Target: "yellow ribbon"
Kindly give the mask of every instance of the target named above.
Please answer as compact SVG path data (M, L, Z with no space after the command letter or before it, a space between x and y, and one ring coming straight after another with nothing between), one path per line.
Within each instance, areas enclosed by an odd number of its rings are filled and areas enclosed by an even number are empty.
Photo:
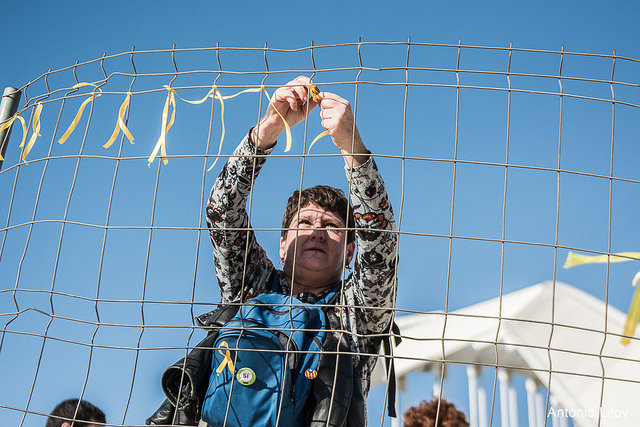
M288 123L284 117L275 106L272 101L269 95L264 86L261 85L259 88L247 89L232 95L224 97L224 99L230 99L235 97L241 94L249 92L264 92L270 104L282 120L285 126L286 138L286 143L285 147L284 152L290 151L292 144L292 140L290 127Z
M41 136L40 131L40 118L43 107L41 103L38 103L35 110L32 122L33 132L32 136L30 137L29 141L24 149L21 157L24 162L27 156L33 147L38 136ZM22 148L24 145L24 138L19 147Z
M623 262L633 260L633 258L640 260L640 252L621 252L616 254L606 255L583 255L569 252L566 259L563 267L568 268L579 265L590 263Z
M306 87L314 102L319 103L320 101L319 96L318 98L319 91L317 87L312 83L310 83L306 85Z
M224 139L226 133L224 121L224 99L229 99L238 95L239 93L234 95L225 97L221 96L215 85L212 88L201 100L195 101L186 100L178 95L180 99L188 103L196 105L201 104L209 98L216 99L220 100L221 106L221 125L222 129L221 134L217 156L214 162L207 171L209 171L214 167L218 159L221 152Z
M325 130L315 137L313 141L311 143L309 147L308 152L312 151L311 150L311 149L316 142L317 141L322 138L328 135L329 135L329 130Z
M213 163L206 171L211 171L217 162L221 153L223 143L226 131L224 121L224 112L225 108L224 101L225 97L222 97L217 91L214 87L214 97L220 100L221 108L221 135L217 154L215 159Z
M62 144L65 142L74 130L78 123L87 104L96 98L102 95L93 91L89 96L81 105L72 122L58 142ZM96 88L100 91L97 85L90 83L78 83L71 88L76 89L87 86L92 86Z
M636 289L632 298L625 324L623 331L623 336L620 341L624 345L628 345L630 342L630 337L634 336L636 328L640 319L640 287L637 286L640 279L640 272L638 272L631 283Z
M286 141L285 152L289 151L292 144L292 140L290 128L284 117L274 106L269 95L264 86L258 88L246 89L232 95L222 96L218 92L214 92L215 98L220 100L221 104L221 118L222 134L216 159L214 161L208 170L209 172L215 165L219 158L225 133L224 116L224 100L228 100L245 93L259 93L263 91L267 97L268 100L282 120L285 126L286 132ZM214 87L214 91L218 90Z
M208 169L209 172L216 164L220 156L226 132L224 120L225 106L223 102L245 93L265 93L270 104L283 121L286 133L286 143L284 152L290 151L292 144L292 139L290 127L285 118L276 107L264 86L243 90L230 96L222 96L215 85L201 100L194 101L186 100L178 96L175 90L169 86L163 85L168 92L163 111L161 133L152 153L147 162L152 163L160 152L164 164L168 163L166 148L166 135L174 122L176 105L175 98L177 96L184 101L193 104L201 104L209 98L218 99L221 104L221 125L222 129L217 156L213 163ZM71 87L77 89L88 86L92 86L98 90L91 93L81 104L74 118L58 142L62 145L74 131L88 103L101 95L101 89L95 84L82 82ZM132 144L135 139L124 122L124 117L129 106L132 95L129 91L119 109L116 126L110 138L102 147L109 148L115 141L121 129ZM34 132L22 153L22 158L24 161L34 145L37 138L40 134L40 116L43 106L39 103L36 108L33 119L33 126ZM25 146L27 128L24 119L17 114L0 126L0 132L10 127L16 119L22 121L23 135L20 147ZM318 102L317 96L318 90L314 85L307 85L314 101ZM313 140L309 147L309 152L317 140L328 135L329 131L323 131ZM170 120L168 111L173 107Z
M616 254L606 255L582 255L569 252L563 268L569 268L578 265L589 263L621 262L634 260L640 260L640 252L621 252ZM630 337L634 336L636 328L640 319L640 287L637 286L640 279L640 272L638 272L632 281L632 284L636 289L632 298L623 331L623 336L620 341L624 345L630 344Z
M218 352L224 356L224 357L220 364L216 370L217 375L220 375L226 366L228 365L229 371L234 375L235 369L230 353L228 344L224 341L220 342L220 347L225 347L227 350L224 352L219 349Z
M637 286L640 279L640 272L638 272L634 278L632 284L636 289L632 298L625 324L623 331L624 336L620 339L622 344L627 345L630 343L630 337L634 336L636 328L640 319L640 287Z
M168 163L166 151L166 135L173 124L175 117L175 108L176 110L175 97L176 93L174 89L166 85L162 86L168 90L168 93L163 110L162 117L161 134L157 142L153 151L148 160L149 164L153 162L159 150L161 152L161 156L165 165ZM169 110L171 106L173 107L170 121L167 124Z
M128 92L126 97L119 109L118 118L115 128L110 138L103 146L105 148L109 148L113 143L115 141L120 130L122 130L132 144L133 144L134 138L124 122L124 116L126 112L129 105L132 94Z
M306 85L308 91L311 95L313 101L317 103L320 103L320 98L319 100L318 94L320 93L318 88L312 83L310 83ZM311 149L316 142L320 139L328 135L329 135L329 131L325 130L315 137L314 139L309 146L308 151L309 154L311 150Z
M214 85L205 96L201 99L200 100L194 101L187 100L183 98L176 94L180 99L186 102L194 105L198 105L204 103L208 98L212 98L216 97L217 87Z
M20 116L20 115L16 114L14 116L1 125L0 126L0 132L1 132L9 128L13 123L16 119L20 120L22 124L23 132L22 141L20 146L24 145L26 138L27 132L25 120ZM4 161L4 157L0 154L0 161ZM4 141L0 141L1 144Z
M202 99L195 101L186 100L178 95L175 90L166 85L164 87L169 91L163 112L161 135L157 142L153 152L147 162L152 163L157 155L158 151L161 151L164 164L168 163L165 146L166 138L166 134L173 123L175 116L175 96L188 103L197 105L203 103L209 98L218 99L221 103L221 122L222 130L217 157L213 164L208 169L209 172L215 165L220 155L225 135L224 114L224 100L231 99L245 93L255 93L264 92L267 96L269 102L283 121L286 132L286 146L284 151L287 152L291 149L292 141L290 127L284 117L273 104L268 93L264 87L246 89L232 95L222 96L215 85ZM171 121L167 124L169 106L173 105L173 111Z

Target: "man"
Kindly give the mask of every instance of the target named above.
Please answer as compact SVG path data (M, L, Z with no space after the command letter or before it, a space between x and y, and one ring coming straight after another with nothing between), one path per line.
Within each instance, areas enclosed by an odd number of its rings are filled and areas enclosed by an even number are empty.
M280 242L281 270L277 270L277 292L293 296L304 302L315 303L337 286L341 286L342 298L340 306L335 309L344 330L348 332L354 365L358 370L362 395L366 398L369 388L370 374L377 360L380 338L390 325L396 293L395 270L397 236L394 232L394 217L381 176L356 127L349 102L334 94L323 92L311 98L308 91L314 86L307 77L299 77L276 91L265 114L239 145L214 184L207 208L207 220L214 252L215 266L223 303L241 302L268 291L275 268L249 228L249 221L245 208L253 182L275 145L277 138L285 129L284 119L292 127L307 117L308 112L319 106L322 125L329 132L334 144L343 153L353 209L352 213L347 199L341 191L328 186L318 186L295 193L288 199ZM355 257L354 273L343 281L343 271Z
M68 399L57 405L52 412L47 420L46 427L97 427L106 423L105 414L98 408L86 401L81 401L77 399Z

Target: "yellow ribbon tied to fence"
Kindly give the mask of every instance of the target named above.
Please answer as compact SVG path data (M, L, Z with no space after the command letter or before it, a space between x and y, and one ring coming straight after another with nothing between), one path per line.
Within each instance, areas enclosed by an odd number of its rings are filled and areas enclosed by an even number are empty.
M166 166L168 162L166 150L166 135L173 124L175 119L175 97L176 93L174 89L167 85L163 85L168 92L163 109L161 127L161 133L153 151L148 160L149 164L153 162L159 151L160 151L163 162ZM170 121L169 119L169 111L172 106L172 113Z
M220 156L226 131L224 120L225 108L225 101L246 93L265 93L270 105L283 121L285 127L286 141L284 152L290 151L292 144L291 129L284 116L275 106L264 85L259 87L246 89L232 95L223 96L214 85L210 91L200 100L192 101L181 98L174 89L167 85L162 86L168 91L162 114L160 135L148 160L150 165L160 153L164 165L168 163L166 147L166 137L175 120L176 110L176 96L182 100L191 104L201 104L209 98L221 101L221 124L222 130L216 159L208 169L210 171L215 165ZM74 118L58 142L62 144L70 137L82 117L84 110L88 104L101 95L101 89L96 84L83 82L74 85L71 89L79 89L83 87L91 86L98 90L90 93L80 106ZM135 139L124 122L124 118L129 106L132 95L129 91L119 109L115 128L107 142L102 146L106 149L110 147L115 141L121 130L132 144ZM38 103L33 118L33 125L34 133L24 149L21 157L24 161L35 143L36 138L40 135L40 117L42 109L42 104ZM26 123L20 115L16 114L11 119L0 125L0 131L9 128L17 118L22 122L23 130L23 136L20 147L24 147L26 139ZM309 90L315 102L319 102L317 87L308 84ZM323 137L329 135L329 131L325 131L316 136L309 147L309 151L316 142Z
M208 98L212 98L213 100L218 99L221 104L221 125L222 129L218 152L215 160L208 170L209 172L215 165L220 155L226 131L224 121L224 108L225 110L224 99L231 98L221 96L217 89L218 88L214 85L210 91L200 100L194 101L187 100L179 96L181 100L194 105L198 105L204 103ZM239 94L233 95L235 96Z
M640 260L640 252L621 252L616 254L604 255L585 255L577 254L573 252L569 252L566 259L563 267L568 268L579 265L591 263L623 262L635 259Z
M133 145L134 138L124 122L124 117L128 108L132 94L129 91L119 109L117 121L115 128L110 138L103 146L105 148L109 148L115 141L121 129Z
M224 116L224 100L228 100L245 93L257 93L264 92L270 104L282 120L285 126L286 138L285 152L287 152L291 149L292 143L291 131L288 123L282 114L278 110L273 103L269 95L264 86L260 86L259 88L254 88L246 89L232 95L224 96L220 95L215 86L216 93L215 98L220 100L221 104L221 120L222 134L217 155L215 160L208 170L209 171L215 166L220 155L225 132L225 128L223 114Z
M319 97L319 89L312 83L306 85L307 88L312 97L312 100L317 103L320 103L321 101ZM309 146L308 153L310 153L311 149L316 142L320 139L330 134L329 130L325 130L315 137Z
M16 119L20 121L22 125L23 131L22 141L20 146L22 146L24 143L26 139L27 131L25 120L20 115L16 114L15 115L5 122L0 125L0 132L1 132L11 127L14 122ZM4 161L4 157L0 154L0 161ZM0 141L1 144L4 141Z
M219 365L216 370L217 375L220 375L224 369L224 368L228 366L230 372L234 375L235 369L230 353L228 344L224 341L220 342L220 347L224 347L226 348L225 352L219 349L218 348L218 352L223 355L223 359Z
M37 103L36 106L33 117L32 122L33 133L22 153L21 158L24 162L27 156L33 147L38 136L41 136L40 131L40 118L43 107L41 103ZM0 132L9 128L17 118L22 124L23 134L19 147L21 148L25 147L26 137L27 133L26 122L20 115L16 114L10 119L1 125L0 126ZM4 160L0 153L0 161Z
M163 108L161 134L148 161L151 165L160 150L164 165L168 163L166 155L166 135L173 123L175 118L175 110L176 106L175 99L176 96L182 100L191 104L200 104L204 102L209 98L218 99L221 103L221 123L222 131L217 158L208 170L211 170L216 163L220 155L225 134L224 115L224 100L228 100L245 93L258 93L263 92L267 95L268 101L283 121L286 132L286 140L285 153L291 149L292 141L290 127L283 115L275 107L264 86L257 88L246 89L232 95L222 96L215 85L202 99L195 101L186 100L178 95L175 90L169 86L163 85L169 92ZM169 108L173 107L171 119L167 124Z
M640 319L640 286L637 285L640 280L640 272L638 272L633 279L632 284L635 288L634 294L631 301L623 332L624 336L620 339L622 344L627 345L630 343L630 337L634 336L636 328Z
M97 94L94 90L80 106L76 115L64 134L58 141L61 145L65 142L75 129L80 119L87 104L97 97L102 95L98 92ZM78 89L82 87L91 86L97 88L99 92L100 88L96 85L91 83L86 83L78 83L71 88L74 89Z
M41 103L38 103L35 110L32 122L33 133L28 142L26 146L23 150L21 158L25 162L27 156L33 147L38 136L41 136L40 131L40 118L43 107ZM24 138L19 147L23 148L25 143Z
M607 255L583 255L569 252L565 261L564 268L568 268L579 265L591 263L623 262L633 260L640 260L640 252L623 252ZM624 346L630 344L630 337L633 337L639 321L640 321L640 287L637 286L640 281L640 272L638 272L632 281L632 286L636 287L628 312L622 335L621 342Z

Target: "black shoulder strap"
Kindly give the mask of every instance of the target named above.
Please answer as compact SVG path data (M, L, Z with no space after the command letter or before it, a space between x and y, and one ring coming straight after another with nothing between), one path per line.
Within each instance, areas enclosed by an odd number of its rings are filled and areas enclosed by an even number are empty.
M327 316L329 328L332 332L326 334L319 360L317 367L317 376L313 381L311 394L307 400L306 413L307 419L305 425L309 427L358 427L364 427L364 409L357 411L352 408L354 401L353 396L356 386L361 390L361 386L359 382L354 381L355 370L352 361L352 353L344 334L339 332L340 328L338 316L329 308L324 310ZM351 424L347 422L351 413L360 413L361 423ZM337 378L339 385L335 383Z
M388 387L389 392L387 401L388 407L388 416L396 419L397 415L395 408L396 404L396 382L395 369L392 348L398 345L402 340L399 328L396 323L392 321L382 337L380 339L384 356L384 361L387 375ZM333 293L326 297L325 308L329 322L329 327L334 330L340 330L339 320L333 311L332 306L336 304L341 293L339 287ZM363 360L355 369L359 370L367 360Z
M268 286L270 286L269 292L274 293L278 292L278 290L280 286L280 276L277 269L274 268L271 273L268 280Z
M402 340L398 325L394 322L392 322L389 328L389 332L382 339L382 346L387 375L388 385L388 415L393 418L397 416L395 408L396 398L396 382L395 369L392 348L392 336L394 346L397 346Z

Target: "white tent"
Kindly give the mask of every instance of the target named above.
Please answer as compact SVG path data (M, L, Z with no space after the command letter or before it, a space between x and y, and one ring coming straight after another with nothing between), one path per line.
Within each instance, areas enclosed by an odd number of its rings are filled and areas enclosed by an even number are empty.
M527 377L527 393L533 395L539 386L544 388L545 396L536 407L529 398L529 425L544 426L546 415L550 414L566 423L566 416L570 416L576 426L637 426L640 422L640 342L634 340L626 347L619 342L625 319L625 314L581 290L563 283L547 281L503 296L448 313L436 312L395 317L404 340L394 351L396 375L401 385L409 372L437 369L443 361L468 365L471 425L486 426L486 413L477 398L478 394L474 372L481 366L498 367L500 371L501 426L517 425L515 420L509 418L509 406L515 414L515 400L504 386L512 371ZM374 372L373 384L386 381L380 362ZM546 390L550 391L552 407L546 407Z

